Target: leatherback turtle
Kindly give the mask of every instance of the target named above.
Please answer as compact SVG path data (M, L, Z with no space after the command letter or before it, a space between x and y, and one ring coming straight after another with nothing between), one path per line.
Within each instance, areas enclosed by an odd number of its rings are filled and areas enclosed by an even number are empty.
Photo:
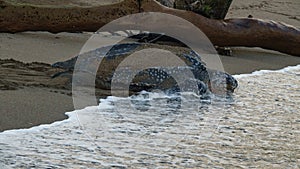
M236 80L230 75L224 72L221 72L208 69L205 64L201 60L200 56L195 52L189 48L176 46L177 47L166 45L160 45L152 43L131 42L129 43L122 43L111 46L96 49L79 56L77 56L67 61L54 63L52 66L66 70L53 76L55 78L62 76L66 73L74 72L74 66L79 57L81 57L84 63L78 66L84 66L83 71L83 76L95 76L95 87L101 89L110 90L113 77L116 70L123 60L130 55L138 51L149 48L163 49L164 50L171 51L183 61L184 61L186 66L176 67L171 67L169 70L176 74L180 74L185 70L189 70L193 73L194 77L185 79L184 84L178 84L174 78L163 68L157 67L146 68L136 74L130 83L129 90L132 92L160 90L173 93L182 90L192 92L196 92L196 94L202 95L211 92L213 87L215 88L221 85L226 85L225 90L226 93L232 93L238 85ZM118 79L118 83L122 83L122 79L126 78L126 72L131 71L130 67L116 77L116 75L114 78ZM198 85L198 91L190 91L189 85L193 82ZM98 65L96 74L89 71L96 68L94 67ZM219 81L218 77L225 79L223 82ZM100 57L102 59L101 64L98 66ZM211 76L215 76L212 80ZM108 48L110 50L104 50Z

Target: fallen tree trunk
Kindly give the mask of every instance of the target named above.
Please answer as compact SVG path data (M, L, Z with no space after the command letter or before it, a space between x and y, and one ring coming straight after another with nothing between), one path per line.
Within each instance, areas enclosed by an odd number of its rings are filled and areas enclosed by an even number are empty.
M273 50L292 55L300 56L300 29L287 24L271 21L265 21L260 19L246 18L219 20L209 19L200 15L194 13L190 11L182 11L164 7L155 3L151 0L147 0L144 4L144 11L151 11L162 12L178 16L189 21L199 28L204 32L214 45L219 46L228 46L226 47L234 46L257 47Z
M68 7L64 8L43 6L23 5L15 5L0 1L0 31L12 33L26 31L48 31L54 33L63 32L96 31L105 24L120 17L139 12L162 12L178 16L189 21L199 28L204 32L214 45L221 46L234 46L259 47L293 55L300 56L300 29L286 24L249 18L235 19L219 20L209 19L189 11L178 10L165 7L153 0L124 0L123 2L116 4L94 7Z

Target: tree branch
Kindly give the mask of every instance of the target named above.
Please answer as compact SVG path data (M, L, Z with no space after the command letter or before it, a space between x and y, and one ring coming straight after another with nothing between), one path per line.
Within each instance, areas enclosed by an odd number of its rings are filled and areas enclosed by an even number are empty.
M293 55L300 56L300 29L286 24L272 21L266 21L258 19L246 18L219 20L209 19L194 13L190 11L186 11L168 8L161 5L154 0L142 0L140 9L137 0L126 0L117 4L86 8L82 7L66 7L66 8L24 5L22 6L15 5L0 1L0 32L10 32L12 33L26 31L48 31L53 33L62 32L96 31L104 25L120 17L136 13L140 10L143 12L163 12L177 16L187 20L199 28L204 32L214 45L221 46L234 46L259 47Z

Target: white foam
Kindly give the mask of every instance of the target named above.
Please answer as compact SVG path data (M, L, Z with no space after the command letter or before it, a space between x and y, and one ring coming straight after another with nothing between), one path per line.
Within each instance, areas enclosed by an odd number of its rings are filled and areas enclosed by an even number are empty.
M155 93L141 92L146 95L139 95L128 98L122 98L111 96L106 99L102 99L99 106L93 106L67 113L68 119L50 124L33 127L29 129L11 130L0 133L0 160L3 164L0 168L6 165L15 168L34 166L40 168L77 168L110 167L116 166L123 167L130 166L141 168L144 163L146 167L164 164L169 168L177 166L181 168L186 165L186 157L190 157L191 168L196 167L196 161L210 160L213 165L218 165L225 157L229 163L233 162L237 165L247 166L247 164L241 164L240 159L236 159L232 155L241 155L244 150L233 149L231 145L242 145L252 149L253 134L259 140L267 140L272 138L272 142L257 142L257 147L278 143L273 148L284 154L288 153L295 154L297 149L289 149L289 145L297 146L292 140L296 134L297 130L291 130L287 124L293 123L293 127L299 123L290 119L298 119L299 115L299 85L298 80L300 69L300 64L275 71L264 70L245 75L236 75L238 78L248 76L258 75L240 81L242 88L236 94L237 103L223 106L215 106L211 104L204 104L199 107L199 98L191 93L185 93L181 100L188 105L181 111L168 111L174 107L167 107L165 101L174 96L168 96L161 93ZM148 113L132 111L125 103L135 100L146 100L147 105L153 100L154 106ZM253 157L258 154L261 159L270 159L264 155L264 148L256 151L251 151L244 156ZM114 111L117 101L126 108L119 112ZM287 140L278 140L278 130L285 131L280 133ZM260 125L259 132L256 136L256 125ZM283 162L291 162L290 157L286 157ZM250 158L244 162L254 163ZM278 154L277 158L282 158L282 154ZM276 83L279 78L283 83ZM284 72L282 73L268 74L273 72ZM274 106L274 98L278 102ZM265 164L273 162L269 160ZM221 144L231 146L220 146ZM250 137L245 137L248 133ZM205 153L205 157L200 155ZM247 83L253 81L256 83ZM295 133L290 135L291 131Z
M114 96L110 96L105 99L101 99L100 102L99 106L95 106L87 107L83 109L65 113L68 117L67 119L49 124L44 124L26 129L20 129L8 130L1 132L0 131L0 136L6 135L10 135L28 132L36 132L44 129L48 129L52 127L61 125L65 123L81 123L79 122L78 121L78 113L85 112L91 112L99 110L108 109L113 109L114 107L111 103L118 100L126 99L125 100L129 98L116 97ZM300 70L300 65L296 65L298 66L289 66L279 70L262 70L256 71L250 74L245 74L233 75L234 77L238 79L247 77L252 76L262 75L270 73L287 73L290 71ZM161 92L157 92L153 93L144 91L140 93L145 94L147 93L149 96L148 100L152 100L156 98L161 98L174 97L172 96L166 95Z
M236 78L238 79L241 78L252 76L262 75L270 73L286 73L290 71L298 70L300 69L300 65L295 65L297 66L289 66L282 69L276 70L263 70L255 71L249 74L245 74L233 75L235 79Z

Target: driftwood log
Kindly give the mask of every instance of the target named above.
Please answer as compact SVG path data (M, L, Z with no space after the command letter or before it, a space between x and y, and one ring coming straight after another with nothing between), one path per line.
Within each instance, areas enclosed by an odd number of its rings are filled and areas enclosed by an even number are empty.
M63 32L96 31L105 24L120 17L139 12L162 12L178 16L189 21L199 28L204 32L214 45L219 46L234 46L259 47L293 55L300 56L300 29L283 23L250 18L244 18L220 20L209 19L193 12L169 8L165 7L154 0L125 0L120 3L102 6L92 7L67 7L63 8L32 5L14 5L0 0L0 32L8 32L13 33L25 31L48 31L54 33Z

